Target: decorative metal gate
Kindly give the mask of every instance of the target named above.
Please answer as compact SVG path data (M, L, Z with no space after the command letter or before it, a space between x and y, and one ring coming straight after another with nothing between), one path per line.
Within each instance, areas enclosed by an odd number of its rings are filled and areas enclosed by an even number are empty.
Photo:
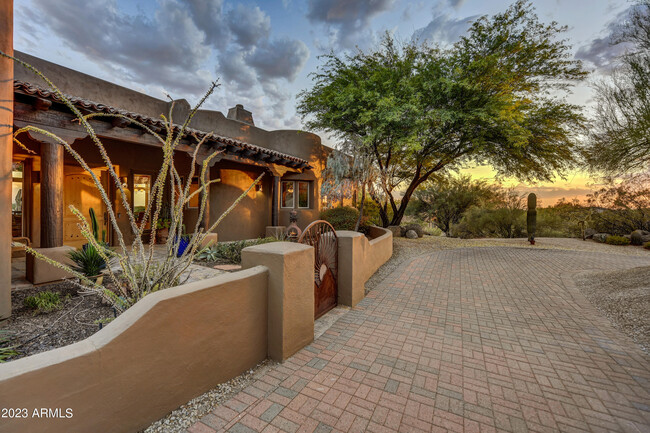
M334 229L328 222L321 220L313 222L306 227L298 240L299 243L307 244L313 246L315 251L314 274L314 282L315 318L318 318L337 305L338 245L338 239Z

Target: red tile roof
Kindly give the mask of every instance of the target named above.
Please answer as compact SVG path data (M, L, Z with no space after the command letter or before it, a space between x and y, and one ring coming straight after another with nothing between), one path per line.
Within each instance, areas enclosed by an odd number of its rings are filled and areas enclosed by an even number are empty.
M247 150L247 158L255 159L255 155L261 160L273 159L276 164L288 166L295 168L312 168L308 161L297 157L235 139L214 134L206 142L213 143L220 147L224 148L225 153L236 155ZM75 106L85 111L112 114L119 114L151 127L165 129L165 124L163 120L136 113L66 94L66 98ZM31 95L58 103L64 102L55 92L23 81L14 80L14 91L22 94ZM209 133L188 127L185 135L191 135L200 140ZM181 129L179 125L174 124L174 131Z

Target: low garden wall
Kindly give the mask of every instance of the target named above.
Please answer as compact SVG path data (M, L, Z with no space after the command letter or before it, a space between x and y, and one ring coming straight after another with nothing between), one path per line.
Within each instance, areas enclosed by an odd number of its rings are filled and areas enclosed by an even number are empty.
M91 337L74 344L0 365L0 408L6 408L8 417L0 418L0 432L133 432L141 430L191 399L240 374L268 357L282 361L313 341L314 315L313 247L297 243L277 242L245 248L242 252L243 270L157 292L147 296ZM372 228L371 240L356 232L339 232L339 304L354 306L364 297L364 282L392 255L392 233L386 229Z
M148 295L91 337L74 344L0 365L0 408L14 409L9 418L0 418L0 432L132 432L139 431L191 399L240 374L268 357L283 359L288 356L285 347L295 351L299 344L306 345L313 341L313 267L303 265L313 262L313 247L288 243L277 243L274 250L264 252L265 266L255 266L249 260L249 269L187 284ZM291 312L293 299L277 298L284 292L295 294L303 293L302 299L312 299L308 308L312 329L309 340L292 328L296 323L289 321L280 324L280 333L287 333L290 337L269 340L269 324L278 334L278 324L268 318L277 314L269 308L279 308ZM292 336L298 335L300 342L292 341ZM248 247L254 250L262 246Z
M338 304L347 305L353 307L365 297L365 282L392 256L393 246L393 235L390 230L374 226L370 228L370 240L362 234L354 231L337 231L339 241L338 270Z

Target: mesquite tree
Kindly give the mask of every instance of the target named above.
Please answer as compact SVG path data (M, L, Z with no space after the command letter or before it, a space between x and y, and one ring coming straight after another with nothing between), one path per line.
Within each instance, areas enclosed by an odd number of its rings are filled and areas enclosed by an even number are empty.
M370 194L378 204L383 225L399 225L414 191L429 178L470 161L489 163L501 174L518 177L523 180L549 180L556 174L562 174L576 165L576 136L583 122L579 107L566 103L563 97L572 84L586 77L580 62L573 59L569 46L556 36L567 29L555 23L541 24L529 2L520 0L505 11L490 18L484 16L473 23L467 35L447 50L413 42L400 46L387 33L378 49L346 56L328 55L314 78L314 88L301 92L298 110L309 126L343 136L358 136L378 173L376 185L382 195Z

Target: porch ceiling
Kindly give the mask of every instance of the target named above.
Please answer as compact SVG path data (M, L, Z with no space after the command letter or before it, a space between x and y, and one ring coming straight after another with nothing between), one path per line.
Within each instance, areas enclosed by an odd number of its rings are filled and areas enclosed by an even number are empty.
M53 91L26 82L15 80L14 87L16 106L14 123L19 127L28 124L39 126L45 126L54 133L65 129L77 133L83 129L79 124L68 121L73 119L72 115L63 104L63 100ZM250 162L256 165L279 165L295 170L311 169L309 162L300 158L231 138L213 134L206 140L206 144L214 149L223 151L223 158L243 162ZM118 119L108 118L95 118L97 127L96 133L101 136L147 145L159 146L158 141L148 135L138 126ZM165 125L162 120L69 95L65 95L83 114L96 113L119 114L143 124L155 131L165 131ZM178 150L191 151L197 143L210 133L187 127L182 146ZM25 101L25 97L33 99L29 107L21 107L21 100ZM174 133L180 129L180 125L173 124ZM61 119L62 115L71 119ZM134 129L137 133L127 132ZM47 109L53 104L52 110Z

